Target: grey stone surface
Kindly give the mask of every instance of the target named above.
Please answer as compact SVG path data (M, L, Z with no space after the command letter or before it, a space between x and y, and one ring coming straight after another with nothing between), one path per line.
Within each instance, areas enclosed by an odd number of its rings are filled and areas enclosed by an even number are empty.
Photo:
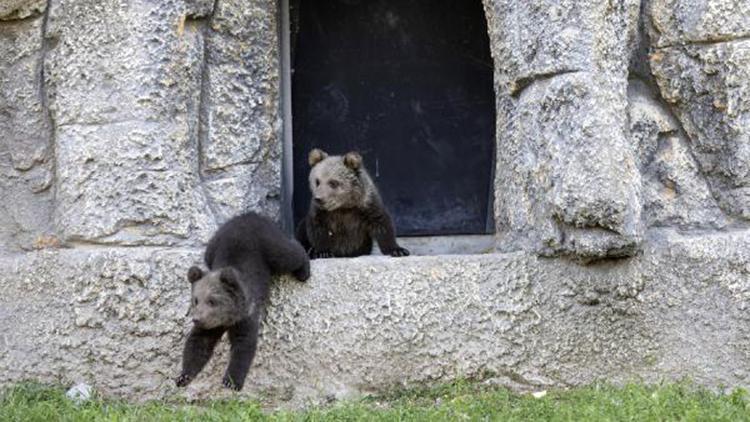
M637 161L642 174L642 199L643 205L642 218L645 225L651 227L677 227L683 229L721 229L726 227L730 222L718 205L690 150L689 141L678 122L661 101L657 93L642 81L635 79L630 82L628 90L630 130L631 137L637 149Z
M207 190L215 203L221 218L225 219L246 209L256 209L278 218L280 195L281 154L279 102L279 55L276 2L268 0L228 0L218 2L210 22L206 48L204 92L204 114L202 118L201 149L203 174L207 181Z
M579 385L602 379L618 382L639 378L649 382L687 377L709 386L750 386L750 236L748 231L702 236L680 236L669 230L652 232L639 257L584 266L566 260L539 258L527 253L402 258L372 257L313 261L312 277L306 285L287 278L277 281L256 360L242 394L266 400L270 405L293 406L376 391L393 386L440 382L463 376L487 378L521 389ZM200 261L200 250L168 248L80 248L72 250L42 251L0 260L4 294L0 300L0 325L5 347L0 352L0 383L5 384L29 378L66 383L86 382L102 394L130 399L223 397L231 394L219 386L227 356L225 341L205 372L185 391L172 387L179 365L182 343L189 326L185 313L189 302L189 287L184 275L188 267Z
M25 19L43 13L47 5L47 0L0 0L0 21L7 20Z
M640 175L635 164L635 154L627 132L627 79L630 47L634 45L639 13L638 3L633 1L601 2L516 2L496 1L487 6L498 99L498 138L495 201L500 249L504 250L523 249L549 256L570 255L585 259L632 255L637 251L642 235L640 216Z
M619 0L604 2L594 0L574 1L541 0L524 2L508 0L485 0L485 9L487 16L497 79L503 89L515 94L536 79L552 76L567 72L586 71L599 71L623 76L626 72L625 64L629 57L627 49L636 34L640 1L636 0Z
M280 180L280 154L278 102L278 59L276 15L272 2L224 2L175 0L157 3L145 1L52 1L47 36L52 46L45 61L45 79L55 131L56 187L56 228L65 243L99 243L129 245L194 245L206 240L215 224L249 208L279 217Z
M108 0L104 1L52 1L47 37L56 40L46 62L50 107L56 127L57 178L56 183L57 228L65 241L128 244L193 244L208 237L216 224L198 176L198 114L203 53L203 36L197 25L186 21L187 16L205 12L198 4L179 1L158 2ZM198 10L190 10L191 5L199 6Z
M750 4L745 0L645 0L644 4L649 12L654 31L652 36L656 47L663 47L680 44L702 42L717 42L750 36Z
M692 143L692 150L723 210L729 214L744 219L750 218L750 42L746 40L659 48L651 55L650 63L663 97L673 108Z
M45 101L44 92L40 84L44 54L43 38L44 16L20 20L0 21L0 111L0 253L32 248L52 239L52 196L53 172L51 136L51 127ZM12 7L5 3L0 4L0 16L4 7Z

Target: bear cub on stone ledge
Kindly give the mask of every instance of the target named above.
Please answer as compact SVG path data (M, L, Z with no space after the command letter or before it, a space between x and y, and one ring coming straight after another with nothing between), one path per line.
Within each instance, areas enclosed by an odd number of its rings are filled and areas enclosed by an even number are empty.
M264 313L272 275L291 272L299 281L306 281L310 276L310 263L305 250L295 241L287 238L271 220L254 213L248 213L236 217L224 224L214 235L206 249L204 259L209 271L205 272L195 266L189 269L187 276L191 284L191 303L190 312L194 325L186 341L183 354L182 371L176 381L177 386L187 386L204 367L212 355L214 348L223 334L227 331L231 346L230 362L223 378L223 386L237 390L242 388L256 351L258 334Z
M385 208L375 185L363 165L362 158L357 152L350 152L342 156L330 156L320 149L313 149L309 155L309 163L312 168L309 177L309 181L312 198L308 214L299 224L296 231L296 237L309 253L311 258L350 257L371 254L374 238L377 242L383 254L398 257L409 255L409 251L397 244L394 226L391 218Z

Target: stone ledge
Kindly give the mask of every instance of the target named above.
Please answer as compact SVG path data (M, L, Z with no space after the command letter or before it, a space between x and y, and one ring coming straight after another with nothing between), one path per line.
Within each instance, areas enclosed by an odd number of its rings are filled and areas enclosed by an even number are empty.
M583 266L566 260L537 258L525 253L398 258L370 257L313 261L313 277L306 285L286 278L277 282L258 354L242 394L260 398L274 405L293 406L376 391L390 386L445 381L457 377L488 377L517 389L576 385L602 379L617 382L635 378L650 381L688 377L706 386L750 386L750 231L688 238L666 231L652 234L639 257ZM0 301L0 382L4 385L26 379L66 383L86 381L104 394L134 400L231 395L219 387L226 360L226 345L188 390L177 390L171 382L178 370L184 334L187 330L188 285L184 278L187 267L200 261L200 249L97 248L37 252L0 259L0 283L5 293Z

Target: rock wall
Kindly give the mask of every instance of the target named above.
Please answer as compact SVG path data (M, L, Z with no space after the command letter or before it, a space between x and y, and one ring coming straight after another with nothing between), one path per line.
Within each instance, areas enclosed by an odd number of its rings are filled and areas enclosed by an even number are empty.
M0 94L2 140L0 161L3 222L0 226L3 251L10 252L57 245L99 244L122 245L199 245L226 217L249 208L280 216L281 169L278 5L273 1L194 0L4 1L0 3L3 90ZM750 183L750 48L747 42L748 4L734 0L634 0L567 2L486 0L485 6L495 68L498 120L495 199L499 250L525 250L545 256L569 256L586 260L635 255L648 228L668 226L706 230L746 227L750 215L746 184Z
M0 64L3 86L0 101L2 138L0 169L9 176L0 185L4 216L0 228L3 250L10 252L54 245L106 244L113 245L200 245L222 220L245 209L257 209L278 218L280 191L280 141L278 43L275 2L267 1L128 1L124 0L84 1L51 0L47 2L0 1L0 47L5 60Z
M394 384L448 379L457 375L488 376L520 388L642 377L647 380L688 376L708 385L748 385L748 221L750 217L750 3L743 0L688 0L534 1L484 0L495 70L497 125L495 209L498 254L444 258L334 260L315 263L309 285L279 284L248 392L294 403L373 390ZM278 218L281 211L281 137L278 3L270 0L0 0L0 284L6 293L0 300L0 384L28 378L66 382L86 380L105 393L140 399L173 396L171 381L178 361L188 289L183 280L186 267L199 261L200 249L219 222L243 210L254 209ZM219 362L186 393L198 396L215 393Z
M54 207L54 156L52 130L43 80L43 67L45 56L44 33L46 29L46 22L41 12L45 10L45 2L36 1L32 2L17 1L0 3L0 108L0 255L16 251L21 247L28 249L54 243L53 211Z
M498 111L498 146L495 199L500 249L507 250L523 249L549 256L566 255L585 260L636 254L646 229L667 226L685 229L720 230L729 226L747 228L747 149L750 145L750 127L748 91L750 85L747 37L748 2L727 0L641 1L620 0L607 2L567 2L549 1L519 2L493 1L486 4L495 61Z

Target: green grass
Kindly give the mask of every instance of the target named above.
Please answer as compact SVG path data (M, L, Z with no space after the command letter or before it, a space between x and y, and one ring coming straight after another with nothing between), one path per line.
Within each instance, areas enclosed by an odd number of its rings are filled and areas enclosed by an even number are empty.
M128 421L172 421L176 420L217 421L252 421L261 420L284 421L390 421L394 420L453 421L469 420L514 421L542 420L559 421L673 421L750 421L750 399L743 389L725 395L717 394L684 383L653 386L634 384L618 387L600 385L564 391L552 391L540 399L525 395L514 394L505 389L467 382L456 383L427 389L397 391L381 396L339 403L331 406L296 412L288 411L264 412L258 403L250 401L214 401L195 404L169 404L157 402L136 405L104 400L93 400L78 406L66 399L63 389L43 386L31 383L19 385L0 394L0 421L84 421L95 420Z

